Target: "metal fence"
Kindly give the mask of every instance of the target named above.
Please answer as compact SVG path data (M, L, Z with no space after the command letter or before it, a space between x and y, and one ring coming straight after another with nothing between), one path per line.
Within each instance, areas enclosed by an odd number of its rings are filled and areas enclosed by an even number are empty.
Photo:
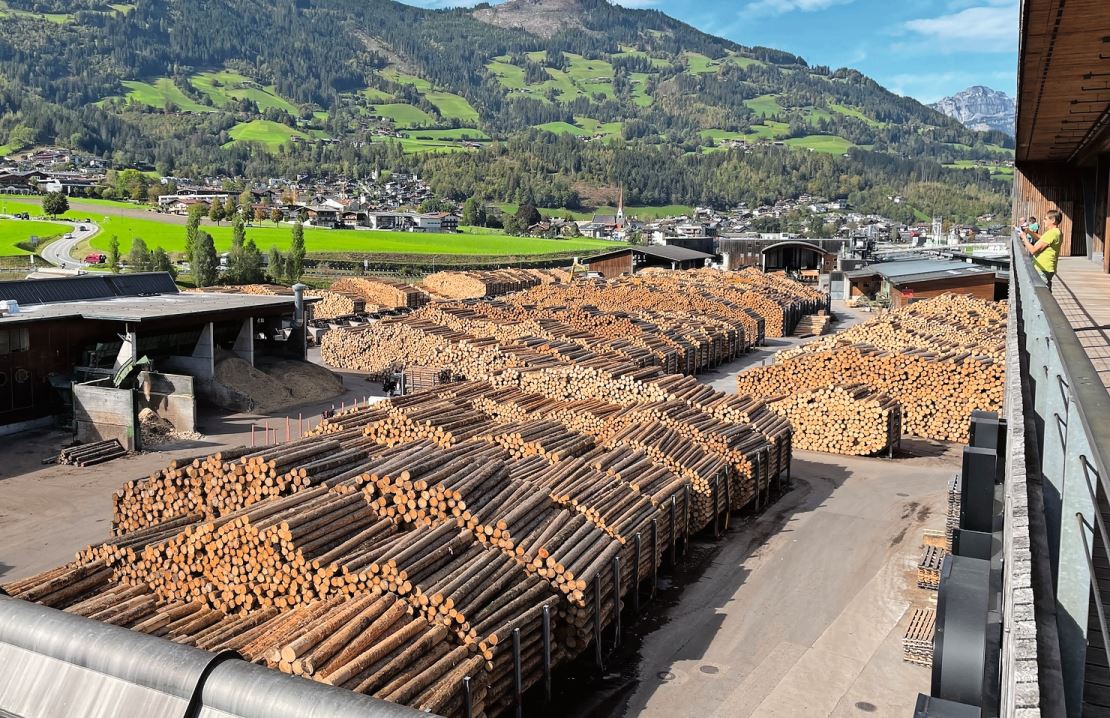
M1104 514L1110 492L1110 397L1082 344L1042 277L1034 268L1029 254L1015 233L1011 250L1011 282L1015 282L1016 305L1010 308L1010 320L1018 322L1025 400L1034 413L1035 437L1027 446L1029 473L1039 472L1042 485L1062 669L1068 716L1083 715L1084 683L1110 684L1110 635L1103 600L1110 601L1110 571L1106 563L1110 550L1110 535Z

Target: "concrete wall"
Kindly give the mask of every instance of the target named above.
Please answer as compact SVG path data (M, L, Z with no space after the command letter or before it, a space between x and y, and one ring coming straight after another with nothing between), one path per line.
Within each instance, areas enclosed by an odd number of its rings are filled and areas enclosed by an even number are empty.
M169 420L177 431L186 432L196 431L196 399L193 378L189 376L147 372L141 372L139 376L139 387L136 391L136 401L138 409L150 408L163 418Z
M127 389L119 389L112 386L109 378L73 386L75 431L77 440L83 443L117 439L123 447L130 451L141 449L138 428L137 413L133 392Z

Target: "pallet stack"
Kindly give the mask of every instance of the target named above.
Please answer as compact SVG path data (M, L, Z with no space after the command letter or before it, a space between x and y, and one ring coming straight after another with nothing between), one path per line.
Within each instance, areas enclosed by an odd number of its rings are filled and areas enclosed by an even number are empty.
M947 543L947 548L950 549L953 544L956 532L959 528L962 503L962 474L956 474L949 482L947 488L947 507L944 531Z
M891 454L900 441L902 433L901 409L897 401L862 384L833 386L800 393L769 404L771 410L789 420L794 429L793 444L795 448L812 451L859 456Z
M918 587L931 590L938 590L940 586L940 576L943 560L947 555L947 551L939 547L926 545L923 554L918 566L918 578L917 583Z
M933 659L936 613L935 609L925 608L915 608L903 640L903 657L905 661L916 664L931 667Z

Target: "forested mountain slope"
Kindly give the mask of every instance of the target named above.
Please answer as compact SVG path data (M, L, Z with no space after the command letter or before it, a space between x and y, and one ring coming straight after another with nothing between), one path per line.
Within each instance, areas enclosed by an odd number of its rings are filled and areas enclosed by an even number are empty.
M127 4L90 0L0 0L0 153L36 143L57 142L104 154L118 163L153 167L166 174L360 174L384 167L427 171L443 193L571 206L625 184L631 202L731 204L805 192L854 194L863 201L880 203L921 183L963 188L984 211L1001 208L1007 183L987 171L954 167L1008 159L1010 140L1001 133L978 133L909 98L896 96L854 70L808 66L802 58L773 49L744 47L699 31L657 11L628 9L600 0L514 0L498 6L430 12L388 0L136 0Z

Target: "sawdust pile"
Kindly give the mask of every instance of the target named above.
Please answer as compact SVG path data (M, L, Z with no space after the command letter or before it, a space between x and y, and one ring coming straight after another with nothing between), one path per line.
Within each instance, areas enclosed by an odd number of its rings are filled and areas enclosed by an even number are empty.
M255 368L239 357L229 357L217 363L215 369L216 379L233 394L229 408L263 413L301 404L321 402L344 393L345 389L340 378L323 367L307 362L258 357Z

